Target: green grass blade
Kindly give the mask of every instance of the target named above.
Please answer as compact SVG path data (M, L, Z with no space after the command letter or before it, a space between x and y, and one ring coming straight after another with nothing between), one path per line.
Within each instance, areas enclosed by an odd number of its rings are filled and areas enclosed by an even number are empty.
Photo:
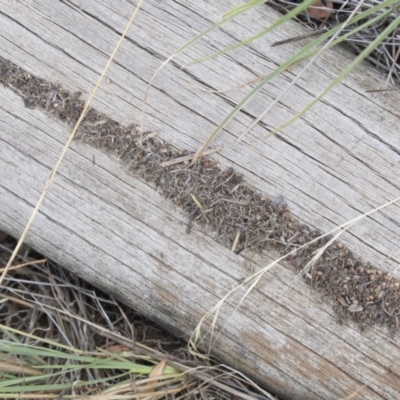
M192 161L192 163L196 162L203 152L206 147L211 143L220 132L235 116L258 92L267 83L286 69L291 66L304 60L308 59L316 54L319 50L314 48L333 36L342 27L343 23L328 31L314 40L304 47L274 70L258 83L256 87L251 90L249 94L244 97L223 120L198 150ZM328 48L330 48L344 40L344 39L389 15L393 11L389 10L369 20L347 33L333 41ZM349 23L349 25L353 24L365 18L374 13L378 12L384 8L388 8L397 3L398 3L398 0L387 0L383 3L381 3L355 16ZM372 49L368 54L374 50Z
M327 94L334 87L339 83L359 64L374 50L378 47L377 46L385 40L391 32L393 32L400 24L400 16L399 16L379 34L373 42L368 46L349 64L347 68L342 71L326 88L305 107L302 111L298 113L283 124L278 127L271 132L269 136L279 132L283 129L288 126L301 117L309 110Z
M145 123L145 113L149 91L152 86L154 81L162 69L179 54L183 51L208 34L233 19L255 7L264 3L269 0L253 0L248 3L246 3L233 9L224 15L223 19L206 30L202 32L187 42L178 49L163 62L155 72L151 78L148 84L143 98L141 110L140 125L139 132L143 135Z
M0 399L3 398L2 393L26 393L28 392L32 393L46 391L50 392L53 391L57 391L69 389L73 387L76 388L84 386L96 385L107 382L111 380L117 380L126 376L130 375L129 371L121 374L115 375L111 377L102 378L84 382L82 381L78 381L65 383L53 384L40 384L24 385L24 383L33 382L33 380L25 379L27 380L22 379L18 381L15 381L14 385L9 387L1 387ZM47 375L40 380L43 382Z
M1 331L9 336L11 334L16 334L34 340L38 342L45 343L51 346L67 350L68 351L78 353L84 353L81 351L73 348L69 346L63 345L53 341L46 339L14 329L10 327L0 324L0 329ZM20 343L18 339L14 339L19 343ZM16 338L15 336L12 337Z
M247 3L243 3L243 4L233 8L230 12L229 10L225 15L224 13L224 19L234 15L234 18L240 12L245 12L264 3L268 3L268 0L252 0Z
M293 85L296 81L312 64L320 55L325 50L332 47L336 44L342 42L347 37L352 35L357 31L365 29L367 26L372 25L382 19L391 14L392 11L388 10L386 13L382 13L378 15L374 18L366 21L365 23L361 25L343 35L336 38L341 32L336 29L336 33L329 31L330 33L334 33L330 40L320 49L317 49L303 57L299 61L313 57L313 58L301 72L294 78L290 84L264 111L246 130L239 138L238 141L242 140L262 119L268 112L281 98ZM345 28L355 22L354 21L355 14L350 16L348 20L344 22L342 26L338 28L340 29ZM353 12L354 13L358 12L356 8Z
M192 45L199 40L216 29L224 25L231 20L237 17L255 7L262 4L267 2L269 0L253 0L248 3L239 6L226 13L221 21L213 25L209 28L197 35L182 46L173 54L176 55ZM310 1L316 1L314 0L307 0Z
M375 17L366 21L352 30L345 33L339 37L329 44L328 48L331 48L338 44L342 42L346 39L357 33L382 20L394 12L390 9L386 11L379 14ZM398 0L386 0L386 1L377 5L372 8L359 13L349 22L349 26L359 21L368 17L384 8L388 8L398 3ZM332 36L340 29L343 24L340 24L323 34L316 39L311 43L316 47L324 41ZM308 54L299 58L298 57L298 62L302 61L316 54L317 50L315 50Z
M203 210L203 207L199 200L192 194L191 193L191 197L194 203L195 203L199 210Z
M315 0L306 0L286 14L281 17L275 22L267 28L248 38L233 45L227 47L209 56L202 58L196 60L186 65L186 67L196 64L204 62L210 60L235 49L248 44L264 36L275 29L292 19L304 11L313 4L315 3Z

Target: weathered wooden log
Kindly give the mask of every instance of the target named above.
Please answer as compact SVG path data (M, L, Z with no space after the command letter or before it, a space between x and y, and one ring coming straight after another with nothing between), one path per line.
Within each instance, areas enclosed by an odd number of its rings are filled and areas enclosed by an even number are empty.
M194 223L188 235L188 203L181 208L161 195L154 182L147 182L139 171L136 175L112 152L107 152L76 140L66 157L27 239L30 245L171 330L189 335L203 315L240 281L279 256L272 247L261 253L259 244L236 255L211 228L217 225ZM363 65L295 124L267 140L261 140L274 127L303 108L353 57L340 49L326 52L243 143L235 140L302 68L296 65L272 83L234 119L214 142L223 149L211 156L222 168L233 167L260 196L283 196L292 214L309 227L325 232L398 196L400 184L399 163L399 92L365 94L366 89L376 89L383 77L370 66ZM86 100L133 10L135 1L86 0L21 2L0 0L0 19L2 78L11 62L27 71L14 81L3 79L5 86L0 86L0 229L19 236L72 128L57 110L63 98L51 85L47 101L41 104L31 103L37 94L20 85L32 76L61 85L69 93L80 91ZM228 299L217 323L216 331L226 326L213 347L213 354L262 382L283 398L310 399L338 399L359 391L356 399L400 399L400 350L394 310L381 307L395 332L390 336L386 327L371 319L362 323L372 328L362 332L352 320L339 326L333 307L339 300L323 296L302 280L284 262L271 268L232 316L237 299ZM190 81L214 90L225 90L269 72L299 48L294 45L271 48L271 43L286 38L287 28L218 59L183 70L182 65L257 32L278 17L276 12L264 6L224 27L181 55L158 76L150 93L146 110L147 129L177 149L196 150L248 89L210 93L197 89ZM124 127L137 124L147 83L162 61L181 45L214 22L240 1L187 0L183 2L147 0L93 103L93 108ZM400 226L398 204L365 218L340 237L342 242L369 264L373 282L389 272L387 288L382 286L379 292L395 294ZM290 23L290 36L305 32L303 27ZM110 137L92 143L110 147L115 137ZM236 227L242 244L246 247L245 233ZM279 206L265 199L265 204L280 212ZM358 306L350 298L347 307ZM198 212L199 222L207 217Z

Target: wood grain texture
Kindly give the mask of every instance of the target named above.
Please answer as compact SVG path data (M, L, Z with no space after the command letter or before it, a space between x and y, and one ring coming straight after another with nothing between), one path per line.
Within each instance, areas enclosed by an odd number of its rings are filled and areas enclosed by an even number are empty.
M185 233L187 217L163 200L153 187L127 174L116 159L79 143L73 144L27 240L37 249L171 329L189 334L201 316L243 277L265 265L275 254L236 256L213 240L213 234L195 226L190 236ZM275 126L307 104L352 57L339 49L327 53L318 61L243 144L235 141L247 125L276 97L301 68L297 66L272 83L231 123L215 141L224 148L215 158L224 166L232 166L244 175L246 181L268 196L284 195L291 211L306 223L325 231L398 196L400 184L398 170L400 145L398 108L400 93L366 94L364 90L376 87L384 78L365 64L301 119L279 135L259 143L269 126ZM304 399L338 399L360 389L359 399L400 399L399 337L390 338L379 328L362 335L354 325L337 326L331 307L301 282L281 296L295 277L287 269L278 267L270 271L230 320L215 348L215 354L267 384L282 396ZM287 37L287 28L212 62L182 70L181 65L251 34L277 19L277 14L265 6L218 31L181 55L161 73L150 93L146 128L160 131L159 135L178 147L194 151L249 89L241 89L213 95L194 88L190 80L221 91L270 71L297 49L294 45L271 49L270 43ZM126 0L14 1L0 0L0 54L36 76L55 82L72 91L80 90L86 99L134 8L134 2ZM202 0L162 1L148 0L134 25L94 102L94 107L125 125L138 122L145 85L161 62L183 43L218 19L240 1L228 0L218 2ZM0 87L0 228L17 236L22 230L69 132L69 128L38 110L25 109L20 96ZM397 274L399 221L397 204L364 220L342 237L352 250L375 265ZM231 300L220 316L219 328L232 312L235 302ZM295 24L289 24L290 36L304 31Z

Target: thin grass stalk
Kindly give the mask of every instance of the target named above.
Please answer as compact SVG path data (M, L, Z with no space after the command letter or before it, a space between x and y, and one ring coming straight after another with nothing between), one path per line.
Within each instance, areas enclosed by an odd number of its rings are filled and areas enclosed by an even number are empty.
M280 18L270 26L254 35L246 39L236 43L206 57L198 59L190 63L185 66L186 67L196 64L205 62L236 49L245 45L247 45L260 38L266 36L266 35L285 23L293 19L297 16L303 12L309 7L315 3L315 0L305 0L305 1Z
M400 24L400 16L398 16L382 33L377 36L376 40L364 49L349 65L346 69L345 69L316 97L301 111L284 123L279 126L271 132L268 136L271 136L279 132L286 127L290 125L303 115L317 103L330 91L338 84L358 65L365 60L367 56L381 44Z
M142 142L144 130L145 130L145 116L147 101L149 93L154 81L163 68L179 54L205 36L231 20L245 13L249 10L259 5L267 2L269 0L251 0L251 1L235 8L224 15L223 19L184 44L184 45L179 48L161 64L159 68L155 72L151 78L146 88L142 103L141 111L140 124L139 131L141 139L140 143Z
M189 350L195 355L200 357L207 358L211 351L212 347L216 340L212 341L212 336L214 332L220 311L225 302L241 288L248 284L251 284L234 309L231 316L235 313L244 300L250 292L257 284L265 273L273 267L290 256L296 253L302 249L328 236L335 234L335 239L338 239L340 235L349 229L356 223L369 216L395 203L400 201L400 196L390 201L352 219L340 225L328 232L323 234L285 254L267 265L257 272L251 275L221 298L216 305L211 308L201 319L191 335L188 345ZM210 334L211 336L207 356L202 355L202 353L198 351L198 347L203 343ZM210 318L214 313L214 317L210 326L204 335L202 333L202 327L206 320ZM323 252L318 252L317 257L321 256ZM227 322L223 325L222 330L226 328Z
M197 151L191 162L195 163L215 138L221 131L236 115L268 82L288 68L315 55L320 50L312 50L317 46L337 33L344 23L342 23L314 40L304 47L273 71L265 76L250 93L241 100L223 120ZM334 41L327 47L331 48L352 35L373 24L392 13L392 10L389 10L372 19L367 21ZM380 11L381 9L397 3L399 0L389 0L384 4L379 4L370 9L356 15L349 25L351 25L367 17L371 14ZM293 118L285 127L293 122ZM273 132L278 133L282 128ZM243 138L243 134L239 139Z

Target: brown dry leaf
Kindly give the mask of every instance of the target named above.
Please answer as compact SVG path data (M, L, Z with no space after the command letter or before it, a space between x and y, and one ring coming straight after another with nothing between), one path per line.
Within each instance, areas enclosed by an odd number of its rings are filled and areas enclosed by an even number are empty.
M310 17L313 18L322 20L328 18L330 15L333 8L333 3L329 0L316 0L313 6L307 8L307 12Z
M148 376L148 378L141 381L141 385L137 385L136 389L138 393L142 393L146 392L155 391L162 384L166 384L162 382L169 378L163 375L164 370L166 365L166 358L157 364L152 370ZM161 379L154 379L159 378Z
M149 375L149 378L153 378L162 376L166 365L166 359L165 359L161 361L153 368L153 369Z

